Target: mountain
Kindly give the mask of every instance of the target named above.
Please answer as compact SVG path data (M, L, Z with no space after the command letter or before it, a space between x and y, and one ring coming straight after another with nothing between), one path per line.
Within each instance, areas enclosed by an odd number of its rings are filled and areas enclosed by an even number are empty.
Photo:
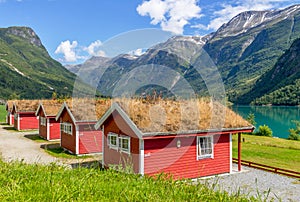
M58 62L51 58L37 35L31 28L25 27L10 27L8 28L0 28L0 72L1 70L0 79L0 97L7 99L13 96L20 98L47 98L51 97L52 93L55 92L60 96L64 96L71 95L76 75L70 72Z
M93 57L82 64L68 68L79 76L85 81L97 88L103 95L112 96L115 89L123 87L123 83L131 83L127 80L134 78L140 79L140 84L141 89L136 89L138 93L143 93L143 91L148 91L155 86L156 90L168 91L176 86L171 86L171 84L176 83L178 79L178 74L171 74L175 72L183 76L184 77L193 71L191 64L194 55L198 53L200 49L205 43L206 38L198 37L187 37L175 36L163 43L155 45L149 49L141 56L135 56L127 54L122 54L113 58ZM149 83L158 83L158 81L163 81L167 85L163 87L158 87L158 85L152 85ZM135 87L133 86L125 86L128 88ZM149 77L141 79L146 75ZM196 78L200 78L199 74ZM141 72L137 72L138 69Z
M288 105L298 105L300 100L300 45L300 39L296 39L292 45L279 59L274 67L260 78L255 85L253 89L249 94L253 94L253 97L258 97L253 102L253 104L265 104ZM245 94L245 97L250 95ZM257 96L264 95L261 97Z
M236 103L250 103L255 97L248 93L254 89L256 81L265 73L272 69L281 55L290 47L294 40L300 37L300 6L296 5L285 9L277 11L250 11L241 13L220 28L205 45L204 48L214 61L218 67L223 79L229 99ZM247 97L243 96L247 93Z
M73 67L80 68L83 80L92 82L102 94L111 95L120 86L125 86L131 82L135 85L146 85L139 89L134 89L139 93L151 92L152 89L168 91L177 89L184 80L190 85L194 92L200 95L208 95L207 84L213 82L216 78L210 68L199 67L199 61L203 60L203 49L208 54L218 69L223 81L229 101L236 103L248 104L257 98L262 97L266 92L260 90L260 81L268 82L268 76L284 53L290 49L294 41L300 38L300 5L295 5L281 10L265 11L249 11L241 13L222 26L215 32L203 37L191 36L172 37L167 41L150 48L142 56L133 56L126 54L115 57L104 61L100 58L101 63L93 63L89 66L89 61L81 66ZM166 88L155 86L154 73L163 84L170 83L175 84ZM280 87L284 87L284 84L292 85L290 80L294 78L287 77ZM141 73L134 69L148 65ZM172 71L179 73L170 76ZM154 85L147 85L151 80ZM166 71L164 67L168 67L170 71ZM206 77L209 79L204 81L202 77ZM96 77L100 75L101 79Z

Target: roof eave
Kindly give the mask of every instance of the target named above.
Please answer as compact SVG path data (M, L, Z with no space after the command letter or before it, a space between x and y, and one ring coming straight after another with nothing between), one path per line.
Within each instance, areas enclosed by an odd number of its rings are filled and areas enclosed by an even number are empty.
M249 132L254 132L252 131L256 128L253 126L249 126L249 127L231 128L210 129L200 130L190 130L186 131L168 132L147 132L143 133L143 138L158 136L183 136L195 134L212 133L224 133L224 132L228 133L232 133Z

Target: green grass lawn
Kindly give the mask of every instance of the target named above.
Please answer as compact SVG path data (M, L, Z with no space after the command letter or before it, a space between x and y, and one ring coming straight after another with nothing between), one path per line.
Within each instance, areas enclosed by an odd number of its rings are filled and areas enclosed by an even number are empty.
M111 170L101 170L98 168L85 168L69 169L52 164L48 166L36 165L27 165L17 162L5 163L0 160L0 201L154 201L219 201L250 201L238 195L229 196L226 192L215 192L211 189L199 183L194 185L183 181L177 181L166 179L164 175L159 176L155 179L148 177L141 177L138 175L121 173Z
M90 157L90 156L86 155L88 156L77 156L70 153L66 151L58 145L54 147L49 147L45 148L46 153L50 154L52 156L60 158L73 159L86 159Z
M277 138L267 137L248 135L243 134L242 137L246 142L242 142L242 159L271 166L292 170L300 172L300 141L294 141ZM233 135L233 157L237 158L237 135Z
M0 123L2 123L6 121L6 114L7 114L5 109L5 105L0 105Z

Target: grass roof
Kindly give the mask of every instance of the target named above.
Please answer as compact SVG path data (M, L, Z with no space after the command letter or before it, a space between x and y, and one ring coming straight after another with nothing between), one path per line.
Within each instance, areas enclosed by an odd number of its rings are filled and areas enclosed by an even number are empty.
M81 98L79 99L73 99L68 103L67 104L72 114L76 121L98 121L104 114L109 108L111 105L111 100L107 99L97 99L99 100L85 98Z
M14 103L14 107L15 105L16 112L35 112L37 109L39 105L40 100L15 100Z
M11 111L14 103L16 101L14 100L8 100L6 103L6 109L7 111Z
M227 107L217 102L214 102L209 99L203 98L201 99L181 100L177 101L171 100L163 100L149 101L142 99L117 99L115 100L128 115L141 131L145 133L149 132L173 132L197 130L221 129L228 128L238 128L249 127L253 126L240 116Z
M44 100L40 101L41 102L39 103L43 106L44 110L46 116L56 116L58 113L64 101L65 100ZM66 102L70 102L70 100L66 100Z

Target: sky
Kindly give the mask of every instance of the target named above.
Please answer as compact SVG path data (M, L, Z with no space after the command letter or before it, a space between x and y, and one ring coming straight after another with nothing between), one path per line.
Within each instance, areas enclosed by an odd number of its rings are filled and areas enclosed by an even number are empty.
M163 41L168 34L173 35L205 35L216 30L222 25L241 12L249 10L267 10L280 9L295 4L300 4L300 0L207 0L0 0L0 27L4 28L12 26L24 26L31 27L38 35L51 57L64 64L78 64L93 56L106 56L111 57L101 47L105 45L107 46L113 42L121 44L131 44L136 41L144 41L154 35L157 37L151 42L156 43L158 37ZM144 47L133 46L129 48L132 54L142 54ZM138 35L144 34L143 30L152 30L141 39ZM154 30L159 30L165 34L163 38L162 33L152 31ZM144 46L151 46L150 42ZM128 32L131 38L128 40Z

